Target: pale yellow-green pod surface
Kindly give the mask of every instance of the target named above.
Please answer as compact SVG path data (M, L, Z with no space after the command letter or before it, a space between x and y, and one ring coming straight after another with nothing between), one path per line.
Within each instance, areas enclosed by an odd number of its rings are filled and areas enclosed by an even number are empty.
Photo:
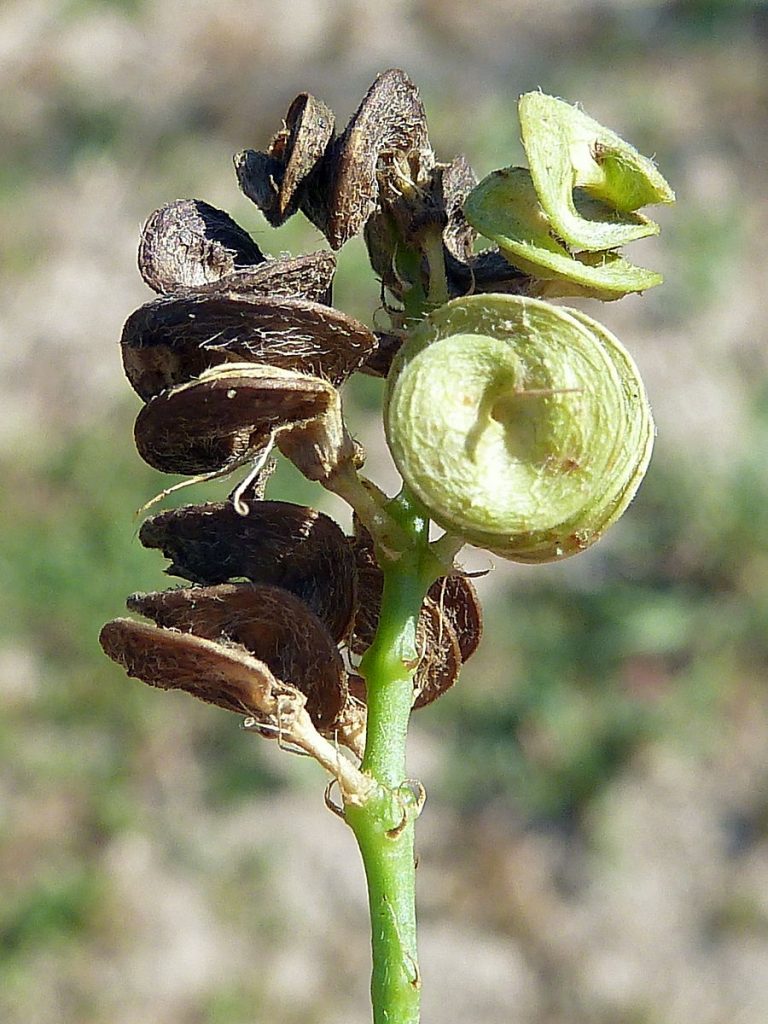
M448 302L419 324L397 356L388 380L385 419L388 444L404 481L440 526L470 543L519 562L546 562L570 556L593 544L627 507L642 480L650 458L655 430L643 385L633 360L615 337L584 314L523 296L477 295Z
M536 279L534 285L540 295L550 297L576 295L609 301L633 292L641 292L662 282L662 275L632 264L613 251L572 253L554 236L551 224L540 204L530 173L527 169L512 167L492 172L473 189L464 204L464 212L468 222L479 232L496 243L507 260ZM599 203L594 200L580 204L585 216L594 216Z
M542 206L555 231L570 247L594 251L613 248L658 231L655 223L633 212L646 205L675 202L674 192L653 163L615 133L604 127L578 108L559 99L536 91L520 97L518 109L523 142L535 188ZM582 217L574 204L574 188L583 188L614 212L603 221Z

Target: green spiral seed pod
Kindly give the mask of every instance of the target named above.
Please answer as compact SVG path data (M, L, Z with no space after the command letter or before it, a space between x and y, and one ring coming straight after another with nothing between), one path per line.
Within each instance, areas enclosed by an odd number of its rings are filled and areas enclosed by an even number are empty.
M440 526L468 542L515 561L535 563L561 559L589 547L623 513L638 488L650 459L655 430L643 385L633 360L614 335L582 313L521 296L477 295L448 302L419 324L396 358L388 380L385 421L388 443L402 478Z
M491 172L466 197L463 209L467 220L478 232L496 243L507 261L533 278L533 293L540 297L579 295L610 301L632 292L641 292L662 282L661 275L628 262L615 250L630 241L659 233L659 226L637 210L644 205L675 202L675 194L652 162L615 134L574 106L536 91L519 97L519 114L523 142L530 168L511 167Z
M595 251L606 250L658 232L658 225L635 211L644 206L675 201L674 193L653 162L616 134L598 123L578 108L559 99L534 91L519 97L519 114L523 142L536 192L548 219L560 237L572 248ZM604 217L586 216L576 208L573 188L583 188L589 195L605 204Z

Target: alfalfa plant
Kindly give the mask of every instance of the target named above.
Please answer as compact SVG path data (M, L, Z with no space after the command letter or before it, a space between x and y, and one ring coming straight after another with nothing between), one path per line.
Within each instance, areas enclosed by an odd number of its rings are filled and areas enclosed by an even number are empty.
M115 619L100 634L104 650L133 676L162 689L179 688L245 717L250 730L314 757L331 777L325 798L350 827L360 847L369 891L373 955L372 998L375 1024L412 1024L419 1019L420 978L416 942L414 828L424 801L424 788L406 772L408 716L449 690L481 638L481 613L475 590L455 558L467 543L514 561L540 563L569 557L592 545L627 508L648 466L655 432L642 380L630 355L610 332L582 312L548 301L573 295L609 300L659 284L660 275L627 262L619 247L659 230L639 208L675 199L653 162L574 106L535 91L519 98L519 118L529 166L499 169L478 183L464 156L439 163L429 142L424 110L415 87L401 70L389 70L376 79L344 131L336 135L332 111L308 93L298 95L265 152L243 151L235 160L240 187L274 226L301 210L324 234L332 249L291 258L269 258L227 214L197 199L172 202L154 213L144 227L139 254L140 273L158 296L129 316L121 341L126 376L144 403L136 421L135 440L141 456L156 469L206 480L246 470L227 501L162 511L141 525L141 543L161 550L188 586L129 598L129 608L149 620ZM392 498L362 473L365 455L345 425L339 389L355 371L386 377L382 425L403 486ZM362 231L391 325L386 332L373 331L331 305L334 252ZM278 453L353 508L353 536L318 511L264 497L271 467ZM476 252L478 232L493 245Z

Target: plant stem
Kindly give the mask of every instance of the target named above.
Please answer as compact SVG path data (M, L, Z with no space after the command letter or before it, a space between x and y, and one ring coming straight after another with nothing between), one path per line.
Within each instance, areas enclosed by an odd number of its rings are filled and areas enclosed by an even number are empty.
M367 686L368 717L366 746L361 768L380 785L360 806L347 805L345 815L357 838L367 878L372 931L373 972L371 986L374 1024L418 1024L420 979L417 960L415 894L414 825L420 807L406 779L406 734L413 698L413 676L418 660L416 627L424 595L440 569L428 549L428 521L405 493L388 506L411 543L396 559L383 558L384 586L378 632L361 665Z

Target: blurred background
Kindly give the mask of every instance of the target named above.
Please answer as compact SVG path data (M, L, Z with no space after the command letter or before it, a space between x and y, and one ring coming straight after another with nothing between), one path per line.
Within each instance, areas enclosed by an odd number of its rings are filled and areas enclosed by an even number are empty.
M664 287L613 305L584 304L628 345L646 377L660 432L651 472L628 514L595 549L555 567L517 567L472 555L488 619L484 643L453 692L414 718L410 765L430 794L420 825L419 871L424 1020L460 1024L763 1024L768 1013L768 396L764 318L768 230L764 172L768 162L768 8L746 0L517 0L365 0L201 3L178 0L6 0L0 4L0 440L2 527L0 550L0 1018L7 1024L345 1024L368 1019L369 940L362 875L351 835L323 808L321 771L240 730L234 715L131 682L101 654L96 638L103 620L122 614L127 593L167 586L162 557L139 546L135 510L168 482L139 462L130 433L139 402L122 375L117 346L122 322L149 295L134 266L140 226L154 208L176 197L197 197L226 209L273 255L325 246L317 232L298 218L274 232L237 189L231 154L265 145L297 91L310 90L331 105L343 126L378 71L401 65L421 88L439 157L466 152L478 174L522 160L516 111L517 94L537 88L575 102L656 159L678 194L678 207L661 209L662 236L633 246L634 258L665 273ZM381 384L362 378L345 392L350 422L369 448L372 477L395 485L376 419ZM335 304L371 323L379 294L357 240L341 252ZM281 468L270 494L336 509L316 490ZM221 497L227 487L207 485L182 493L179 502Z

